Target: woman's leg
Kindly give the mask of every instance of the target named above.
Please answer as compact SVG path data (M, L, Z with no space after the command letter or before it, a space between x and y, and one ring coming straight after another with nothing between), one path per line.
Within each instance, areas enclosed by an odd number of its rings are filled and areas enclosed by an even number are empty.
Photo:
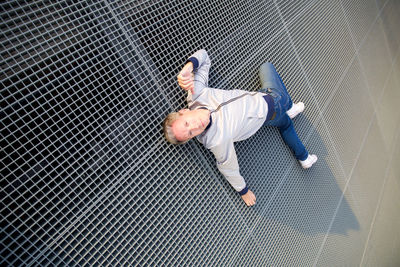
M282 106L285 110L285 111L290 109L293 105L292 100L280 76L277 72L272 63L266 62L260 66L259 75L261 83L263 89L269 88L277 91L282 97L284 101L281 102Z
M276 118L265 123L265 125L275 126L278 127L280 133L284 141L293 152L297 160L299 160L303 168L310 168L317 160L317 155L310 155L299 138L294 128L293 123L287 113L288 109L292 117L293 117L304 110L304 104L302 103L302 108L299 102L295 107L280 76L276 71L275 67L270 63L267 62L261 65L259 74L262 86L263 89L269 88L271 90L262 90L269 94L274 98ZM296 110L291 109L292 107Z
M301 160L302 161L308 158L308 152L299 138L294 128L293 122L292 121L287 114L281 114L283 115L278 118L276 118L276 121L271 121L271 125L274 126L278 127L280 133L284 141L289 147L293 152L297 160Z

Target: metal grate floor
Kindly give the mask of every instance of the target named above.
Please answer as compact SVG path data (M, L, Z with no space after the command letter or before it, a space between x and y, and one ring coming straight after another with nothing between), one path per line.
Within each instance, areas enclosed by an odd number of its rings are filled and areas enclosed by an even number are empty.
M0 4L1 18L1 64L0 81L1 103L1 175L0 204L1 216L0 249L2 266L106 265L115 266L167 265L244 266L400 266L400 229L397 223L400 219L400 111L397 106L400 101L400 2L396 0L272 1L83 1L4 1ZM196 141L180 146L169 145L163 138L161 124L167 113L185 107L185 94L176 84L176 76L188 56L200 48L207 49L212 59L210 85L217 88L256 91L260 86L257 74L258 67L267 60L274 63L294 100L306 102L306 110L294 120L297 131L309 151L318 155L319 161L312 169L302 170L274 128L264 127L249 139L235 144L242 174L257 197L257 204L249 209L216 169L214 156Z

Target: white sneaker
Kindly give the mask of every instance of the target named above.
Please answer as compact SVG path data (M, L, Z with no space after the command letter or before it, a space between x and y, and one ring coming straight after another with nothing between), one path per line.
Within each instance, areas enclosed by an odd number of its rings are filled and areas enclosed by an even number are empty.
M291 108L287 111L286 112L288 116L292 119L298 115L300 113L304 111L305 107L304 103L302 102L298 102L297 104L293 104Z
M299 161L301 165L304 169L310 168L315 162L317 162L318 159L316 155L312 154L312 155L309 154L306 160L303 161L299 160Z

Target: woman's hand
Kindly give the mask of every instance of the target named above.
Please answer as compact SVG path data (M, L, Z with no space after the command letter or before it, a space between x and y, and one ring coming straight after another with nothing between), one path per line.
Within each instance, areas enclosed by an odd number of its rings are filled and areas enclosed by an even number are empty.
M194 95L194 76L192 72L193 70L193 64L192 62L188 62L182 69L178 75L177 77L178 83L181 88L185 90L190 90Z
M249 190L247 190L249 191L245 194L241 196L243 200L246 204L248 206L253 206L256 202L256 198L253 192Z

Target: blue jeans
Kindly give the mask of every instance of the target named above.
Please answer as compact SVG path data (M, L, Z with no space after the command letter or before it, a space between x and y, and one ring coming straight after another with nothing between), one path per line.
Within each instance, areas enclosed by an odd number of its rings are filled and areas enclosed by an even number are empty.
M264 122L264 125L273 126L278 127L280 133L284 141L294 153L297 160L304 160L308 157L308 153L303 144L300 140L294 128L293 122L285 112L292 107L293 103L279 74L277 73L275 67L270 63L268 62L261 65L259 74L262 86L261 92L271 95L274 100L274 106L276 114L275 119Z

